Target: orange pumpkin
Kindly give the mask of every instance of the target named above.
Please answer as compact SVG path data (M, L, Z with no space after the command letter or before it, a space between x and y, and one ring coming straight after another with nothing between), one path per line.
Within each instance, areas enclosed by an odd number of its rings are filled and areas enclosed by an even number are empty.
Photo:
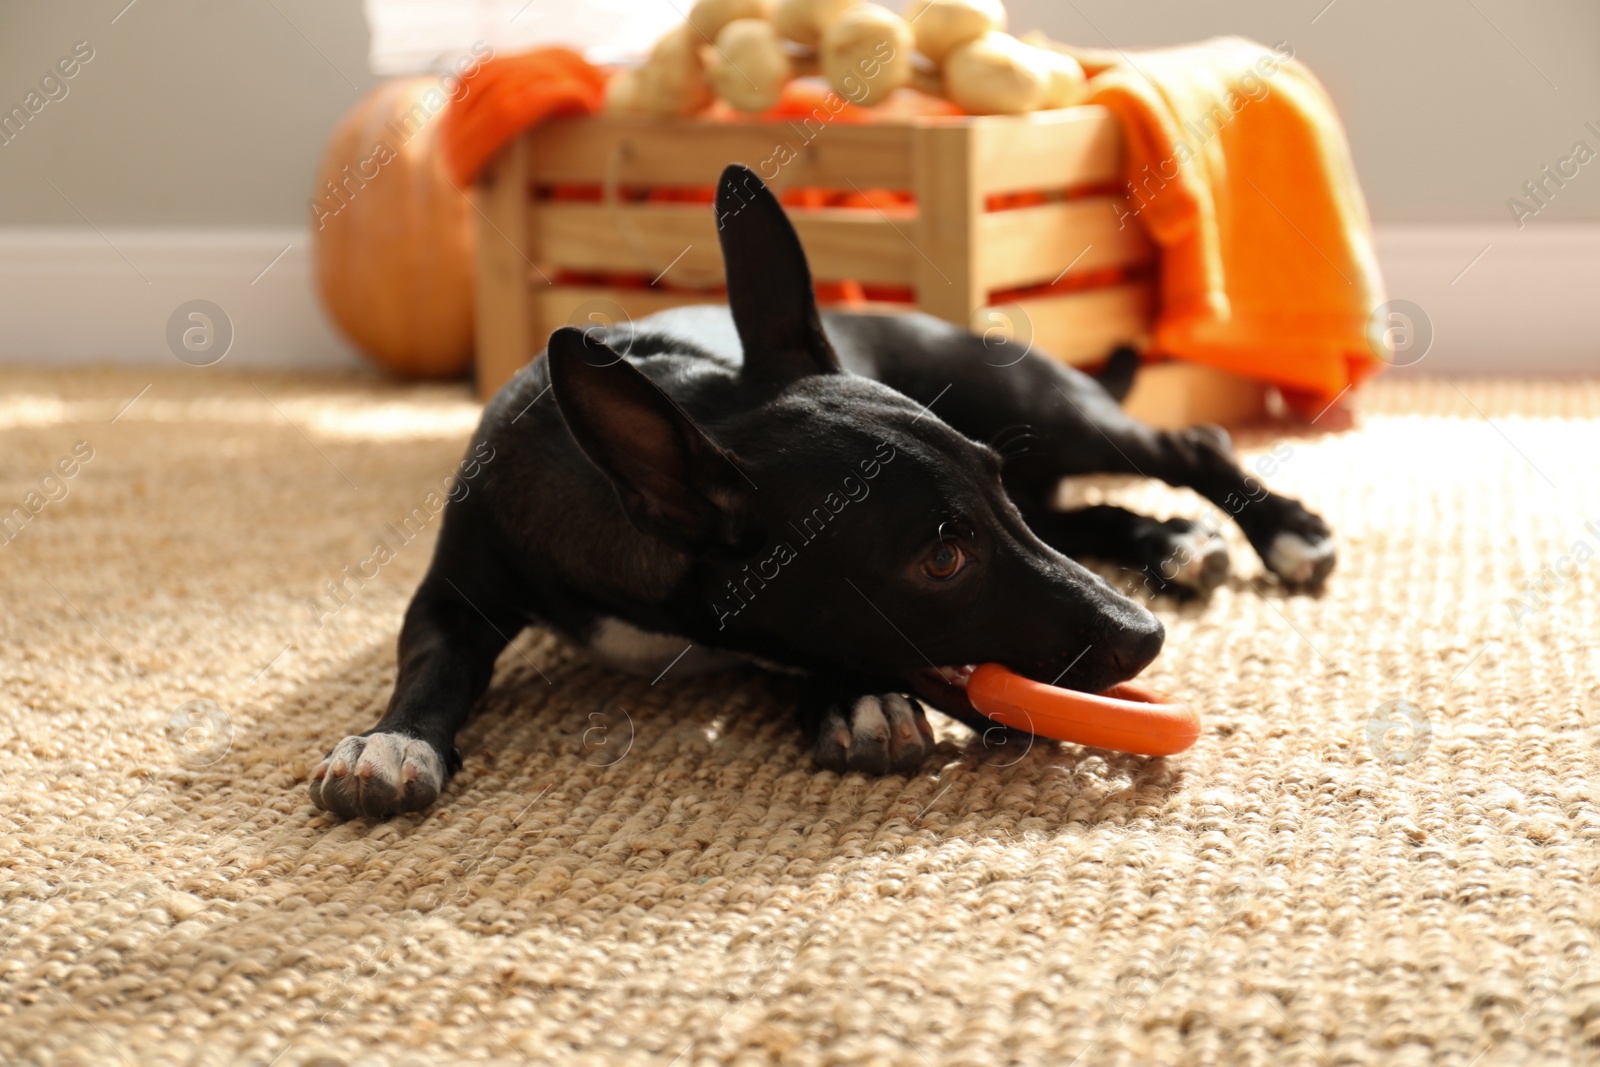
M437 135L449 100L435 77L387 81L358 103L331 136L310 201L317 289L327 311L344 334L376 363L395 374L413 377L448 377L464 374L472 364L474 333L474 210L466 190L457 190L447 178Z

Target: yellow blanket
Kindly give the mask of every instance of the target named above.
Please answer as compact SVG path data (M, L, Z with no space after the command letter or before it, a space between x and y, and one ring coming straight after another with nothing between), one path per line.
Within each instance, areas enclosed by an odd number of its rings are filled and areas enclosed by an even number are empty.
M1180 48L1128 53L1056 47L1077 57L1091 76L1086 102L1105 105L1121 118L1128 145L1126 222L1142 221L1161 250L1160 303L1155 335L1156 352L1211 365L1278 384L1296 407L1315 410L1381 366L1367 340L1369 319L1385 298L1372 246L1370 221L1341 125L1325 90L1285 43L1274 50L1239 38L1221 38Z

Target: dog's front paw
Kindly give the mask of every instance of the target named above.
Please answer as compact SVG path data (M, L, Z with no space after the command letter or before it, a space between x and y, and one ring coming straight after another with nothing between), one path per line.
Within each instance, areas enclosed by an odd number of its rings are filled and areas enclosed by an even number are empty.
M315 806L343 818L365 817L378 819L423 808L435 801L445 782L445 760L429 742L397 733L376 732L344 738L312 772L309 795Z
M922 706L916 699L897 693L860 696L832 704L823 717L813 750L817 765L841 773L852 770L881 775L893 772L909 772L917 769L931 752L935 744L932 730Z

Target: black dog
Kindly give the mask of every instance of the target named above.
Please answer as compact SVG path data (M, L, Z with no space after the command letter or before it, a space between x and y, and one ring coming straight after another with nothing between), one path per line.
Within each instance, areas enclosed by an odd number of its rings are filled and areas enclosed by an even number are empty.
M805 674L800 718L821 767L877 773L916 768L933 746L920 700L970 721L977 717L963 692L965 666L995 660L1033 678L1094 692L1138 674L1161 650L1164 627L1150 612L1068 557L1084 555L1155 569L1172 585L1204 593L1227 574L1221 539L1185 520L1158 522L1112 506L1052 510L1061 478L1097 472L1138 473L1192 488L1230 510L1270 570L1290 586L1316 585L1333 567L1329 526L1296 501L1269 494L1240 469L1221 430L1158 432L1128 418L1104 384L1040 355L998 368L979 337L925 315L818 314L804 252L778 202L748 168L724 171L715 200L731 305L676 309L612 331L565 329L489 403L474 441L469 492L448 503L432 564L404 618L396 689L379 724L336 745L311 780L312 802L341 816L384 816L429 805L460 762L452 741L489 681L496 657L525 625L547 625L607 661L654 677L691 647L673 669L680 674L742 659ZM1031 434L1027 450L1006 459L985 444L1023 427ZM1106 377L1132 378L1126 353Z

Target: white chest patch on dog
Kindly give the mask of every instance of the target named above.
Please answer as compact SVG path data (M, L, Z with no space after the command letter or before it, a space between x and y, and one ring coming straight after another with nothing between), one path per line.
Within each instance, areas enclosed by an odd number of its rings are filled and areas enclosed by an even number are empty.
M741 657L731 653L701 648L682 636L645 631L613 616L601 620L589 640L587 650L593 658L617 670L654 679L670 667L674 676L685 676L725 668L740 662Z

